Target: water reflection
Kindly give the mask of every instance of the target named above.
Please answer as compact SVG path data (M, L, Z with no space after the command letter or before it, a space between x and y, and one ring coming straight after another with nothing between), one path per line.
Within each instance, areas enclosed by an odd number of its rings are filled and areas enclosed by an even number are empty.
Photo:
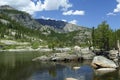
M75 78L79 80L93 80L93 73L94 73L92 68L89 66L81 66L81 68L77 70L72 70L74 69L70 67L72 66L67 66L70 64L68 63L52 63L55 65L51 65L51 63L49 63L49 67L46 67L44 71L38 71L33 74L28 80L40 80L38 79L45 80L65 80L65 78L71 77ZM78 65L74 65L77 64L79 63L71 63L75 66L79 66ZM46 65L45 63L44 65Z
M15 55L11 54L7 55L9 54L5 54L4 58L3 56L3 61L5 62L3 62L5 66L7 66L13 68L15 67L15 63L16 59L15 61ZM7 57L8 56L10 57Z
M35 57L40 55L37 53L38 54L33 53L29 53L29 54L25 52L25 54L7 53L0 53L0 80L65 80L65 78L69 78L70 77L75 78L79 80L120 80L120 76L119 78L120 73L120 69L117 70L117 71L109 73L102 75L96 74L90 65L91 61L78 62L62 63L46 62L43 63L39 62L34 62L30 61ZM72 68L76 66L80 67L80 69L76 70L75 70Z

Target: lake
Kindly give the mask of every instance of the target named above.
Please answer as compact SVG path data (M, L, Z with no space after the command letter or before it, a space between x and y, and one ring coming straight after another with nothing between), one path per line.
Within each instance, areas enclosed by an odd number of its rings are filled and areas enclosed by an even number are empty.
M120 69L117 70L113 72L109 73L103 73L105 74L97 73L90 65L91 61L75 62L71 62L67 63L63 62L60 63L56 62L38 62L40 61L34 62L31 60L34 58L40 56L44 54L49 54L49 53L31 52L0 52L0 80L65 80L65 78L69 78L70 77L75 78L79 80L120 80ZM78 66L81 68L77 70L75 70L74 71L73 67Z

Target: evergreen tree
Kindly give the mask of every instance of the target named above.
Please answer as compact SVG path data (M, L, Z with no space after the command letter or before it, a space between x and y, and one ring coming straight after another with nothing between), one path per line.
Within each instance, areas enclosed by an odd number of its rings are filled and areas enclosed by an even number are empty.
M110 30L108 23L107 25L106 21L103 21L100 25L99 24L97 29L95 29L95 34L94 32L95 38L95 45L101 49L109 50L110 48L110 36L111 28Z

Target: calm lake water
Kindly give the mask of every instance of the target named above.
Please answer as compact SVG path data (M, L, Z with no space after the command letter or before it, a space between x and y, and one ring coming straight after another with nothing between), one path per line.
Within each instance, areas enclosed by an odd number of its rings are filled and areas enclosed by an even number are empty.
M32 59L36 57L41 55L42 54L49 54L47 53L31 52L0 52L0 80L65 80L65 78L71 77L75 78L79 80L120 80L120 73L119 69L116 71L109 73L102 74L95 71L94 70L90 65L91 61L77 62L62 63L46 62L43 63L39 62L32 62ZM75 70L73 68L74 66L78 66L81 68L77 70Z

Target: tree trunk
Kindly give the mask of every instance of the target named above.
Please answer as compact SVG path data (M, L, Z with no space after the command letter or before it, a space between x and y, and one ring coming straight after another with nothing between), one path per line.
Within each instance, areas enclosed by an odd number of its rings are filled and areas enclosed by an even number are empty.
M120 53L120 44L118 39L117 41L117 46L119 55Z

